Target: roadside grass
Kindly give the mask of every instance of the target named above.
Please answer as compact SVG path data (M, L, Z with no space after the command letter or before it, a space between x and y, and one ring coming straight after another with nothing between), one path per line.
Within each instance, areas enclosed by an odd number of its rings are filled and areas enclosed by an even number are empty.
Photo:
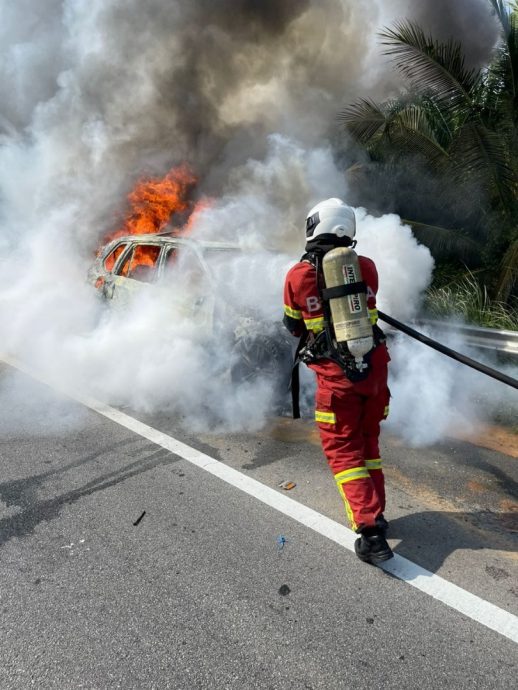
M466 324L501 330L518 331L518 304L516 300L512 306L490 299L486 289L480 285L475 277L470 273L441 286L435 286L428 289L423 306L428 316L439 319L456 319ZM495 424L505 429L513 435L518 436L517 414L518 410L516 404L509 404L508 398L497 405L493 399L485 401L481 398L478 402L491 411L488 416L491 423ZM516 360L509 360L503 355L500 361L516 363Z
M518 331L518 309L514 309L506 304L489 298L486 288L481 286L473 275L469 274L455 282L441 287L432 287L428 289L424 304L425 311L433 318L454 318L459 319L468 324L501 330L511 330Z

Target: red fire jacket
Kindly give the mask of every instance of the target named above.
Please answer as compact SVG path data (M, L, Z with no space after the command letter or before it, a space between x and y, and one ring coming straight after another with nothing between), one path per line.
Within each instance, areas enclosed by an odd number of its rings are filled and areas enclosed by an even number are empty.
M301 336L305 329L318 333L323 329L324 325L323 311L318 289L316 268L307 260L296 263L287 273L284 289L284 323L293 335ZM362 277L367 286L367 304L372 324L377 323L376 295L378 288L378 276L376 267L373 261L367 257L359 256L359 263ZM318 374L325 376L343 376L343 371L337 363L323 359L309 366ZM376 360L388 362L389 358L386 346L375 348L372 357Z

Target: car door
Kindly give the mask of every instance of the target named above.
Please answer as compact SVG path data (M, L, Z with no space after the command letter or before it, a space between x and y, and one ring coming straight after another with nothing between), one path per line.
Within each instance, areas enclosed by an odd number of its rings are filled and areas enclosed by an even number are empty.
M198 335L204 338L210 337L213 331L214 301L214 292L211 278L201 254L194 246L190 246L184 243L178 243L167 248L162 259L161 277L157 286L162 294L171 304L173 318L178 318L180 323L185 319L188 324L194 326Z
M139 294L143 294L152 290L157 278L159 259L162 249L161 244L143 243L134 243L125 254L121 261L116 263L115 268L110 281L106 281L105 295L112 300L115 304L126 305Z

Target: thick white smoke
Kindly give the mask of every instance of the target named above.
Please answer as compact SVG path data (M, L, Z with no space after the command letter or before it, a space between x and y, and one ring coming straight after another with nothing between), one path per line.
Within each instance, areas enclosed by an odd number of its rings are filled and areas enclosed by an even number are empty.
M170 299L146 289L124 310L106 310L84 278L102 237L113 226L129 189L142 174L161 175L177 162L188 161L200 178L200 192L214 197L214 204L199 217L192 236L235 242L254 256L234 262L226 268L226 286L216 295L239 308L250 306L265 319L281 319L283 278L290 263L302 252L305 211L321 198L346 195L343 174L336 166L329 140L334 116L344 102L385 89L387 66L380 59L375 30L398 15L403 2L374 2L361 6L352 0L289 0L285 2L153 0L22 0L16 3L0 2L0 91L0 319L3 335L2 348L51 378L91 392L112 403L150 410L169 408L183 414L189 426L257 429L271 413L271 382L263 380L236 388L228 378L229 353L228 332L209 347L194 319ZM380 275L380 307L405 320L415 315L432 270L431 258L395 216L375 219L358 210L360 251L376 259ZM430 410L443 410L452 404L449 370L444 364L444 388L424 381L435 397L421 395L418 401L405 383L419 376L415 358L401 355L394 351L394 408L413 441L420 426L443 431L443 424L430 424ZM11 381L1 395L14 395Z
M508 409L516 408L516 394L511 388L459 363L403 334L384 327L390 334L391 363L390 367L391 409L387 427L413 445L421 445L431 443L449 434L470 433L481 419L488 419L492 411L507 405ZM380 286L377 301L380 310L406 323L417 317L422 294L430 282L433 268L433 261L427 249L417 243L409 227L404 225L398 216L388 214L380 218L369 216L364 209L357 209L359 251L371 257L377 263ZM506 369L494 359L469 350L460 335L440 333L421 327L420 330L433 339L437 339L447 346L499 370ZM507 365L507 374L517 377L517 366Z

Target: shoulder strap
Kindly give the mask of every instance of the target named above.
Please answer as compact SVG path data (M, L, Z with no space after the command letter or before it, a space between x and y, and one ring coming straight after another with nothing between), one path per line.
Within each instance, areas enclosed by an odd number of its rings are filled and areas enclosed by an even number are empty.
M316 253L312 252L307 252L302 255L300 262L306 261L311 264L315 267L317 266L317 261L318 257Z

